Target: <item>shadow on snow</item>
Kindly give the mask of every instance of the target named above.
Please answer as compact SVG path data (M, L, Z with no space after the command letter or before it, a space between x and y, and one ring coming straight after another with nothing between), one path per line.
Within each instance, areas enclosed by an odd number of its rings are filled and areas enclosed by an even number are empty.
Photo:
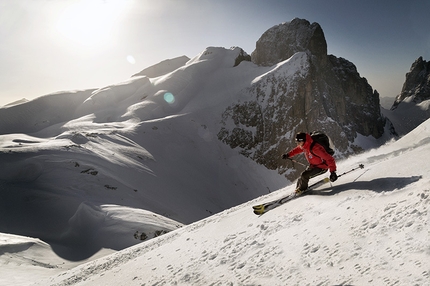
M329 196L337 194L344 191L351 190L370 190L379 193L392 191L404 188L410 184L414 183L422 179L422 176L414 176L410 177L394 177L380 178L369 181L359 181L351 182L343 184L339 184L334 183L333 187L328 187L318 190L314 190L306 194L308 195L314 195Z

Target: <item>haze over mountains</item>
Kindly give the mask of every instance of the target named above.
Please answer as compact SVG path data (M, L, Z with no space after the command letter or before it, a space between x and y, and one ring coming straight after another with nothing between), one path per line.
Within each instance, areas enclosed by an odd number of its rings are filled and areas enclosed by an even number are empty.
M412 79L407 82L392 111L380 110L379 96L348 60L327 54L327 46L322 28L318 25L298 18L271 28L260 37L251 56L240 48L209 47L191 59L184 56L164 61L135 74L128 81L93 90L58 92L27 102L21 102L0 109L0 204L1 260L6 270L39 278L68 269L84 261L132 246L241 204L245 204L240 220L249 225L256 218L252 213L245 215L247 202L290 185L303 169L279 158L282 153L293 146L293 136L298 131L322 130L330 135L336 146L336 156L343 168L350 167L347 158L406 134L423 122L420 136L427 135L428 89L415 89ZM424 236L426 211L428 204L427 174L419 166L409 165L406 172L395 175L388 172L367 176L369 181L391 177L390 182L380 193L398 190L400 198L415 206L419 215L413 215L413 206L403 209L395 199L383 200L418 220L415 227L406 229ZM388 157L397 161L397 153L429 145L427 139L415 135L408 138L418 141L407 144L394 144L381 148L369 163ZM352 188L343 188L334 204L341 205L348 197L346 190L353 189L353 202L359 204L363 192L378 187L376 182L359 189L352 179L344 182ZM394 225L387 220L378 229L377 237L384 236ZM238 243L248 237L248 231L242 228L243 236L222 232ZM416 267L422 271L408 281L420 281L429 275L420 264ZM422 72L414 72L420 67L428 67L422 59L413 65L409 78ZM297 237L305 236L309 243L316 244L304 229L297 228ZM229 221L228 212L209 220L215 229L217 218ZM356 228L360 222L344 220L344 227ZM278 220L274 218L259 229L274 227ZM414 192L414 186L419 193L407 197L401 191ZM16 277L14 282L29 285L27 280ZM211 282L187 277L192 283ZM361 156L351 160L357 163L367 157ZM266 269L273 266L273 261L262 266ZM190 237L199 245L205 241ZM414 250L426 249L420 243ZM226 275L224 282L236 279ZM314 221L309 217L307 224L313 225ZM425 87L425 81L414 81ZM381 216L381 211L375 210L375 216ZM427 253L415 259L420 262ZM218 225L224 229L231 223ZM376 197L365 195L367 201ZM237 283L248 282L242 277ZM243 256L231 256L234 261ZM424 112L417 115L417 107ZM221 245L210 243L215 249ZM164 267L158 275L165 275ZM356 205L359 212L365 209Z

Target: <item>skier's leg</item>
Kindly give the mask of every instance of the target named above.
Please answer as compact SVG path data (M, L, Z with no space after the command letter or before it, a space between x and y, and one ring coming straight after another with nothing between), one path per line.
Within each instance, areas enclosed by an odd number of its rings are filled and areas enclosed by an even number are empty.
M298 179L297 184L297 190L295 191L302 192L308 188L308 183L310 179L314 177L324 173L327 172L327 169L315 168L308 167L303 173L302 171L301 177Z

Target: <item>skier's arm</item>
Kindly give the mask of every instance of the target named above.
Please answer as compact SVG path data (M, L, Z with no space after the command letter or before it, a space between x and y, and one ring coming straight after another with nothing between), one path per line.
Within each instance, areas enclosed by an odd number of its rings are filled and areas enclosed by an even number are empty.
M289 158L293 157L299 154L304 152L302 148L299 146L296 147L289 152L287 153L288 157Z

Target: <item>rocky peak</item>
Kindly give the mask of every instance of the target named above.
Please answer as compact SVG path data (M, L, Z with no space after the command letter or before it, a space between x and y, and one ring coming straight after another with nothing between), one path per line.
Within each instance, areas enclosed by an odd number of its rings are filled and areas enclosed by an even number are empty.
M266 66L270 66L285 60L289 58L297 52L306 52L308 51L313 55L322 60L324 60L327 54L327 46L324 34L322 29L318 23L311 23L304 19L295 18L290 22L282 23L271 28L264 33L256 43L256 49L252 52L251 57L253 62L259 65Z
M413 97L412 101L415 103L419 103L425 100L430 99L430 62L425 61L421 56L412 64L410 71L406 75L406 79L401 92L396 98L391 110L395 110L402 101L409 97Z
M217 137L233 148L238 148L242 154L271 169L277 169L279 173L291 172L286 176L293 179L299 174L287 169L285 161L279 159L281 154L294 147L294 134L299 131L308 132L319 130L328 134L335 144L338 158L363 150L355 142L359 134L376 139L382 136L387 120L380 112L379 95L369 84L365 78L360 77L355 65L347 60L327 54L327 47L322 29L317 23L310 24L307 20L295 19L294 20L271 28L261 36L251 57L254 63L274 67L269 72L255 80L247 90L243 91L246 101L237 102L226 109L222 116L222 127Z
M386 116L393 122L397 133L400 136L407 134L425 121L430 118L430 62L427 62L420 56L412 65L409 72L406 75L406 79L404 83L400 94L396 98L394 103L391 108L390 112L386 112Z

